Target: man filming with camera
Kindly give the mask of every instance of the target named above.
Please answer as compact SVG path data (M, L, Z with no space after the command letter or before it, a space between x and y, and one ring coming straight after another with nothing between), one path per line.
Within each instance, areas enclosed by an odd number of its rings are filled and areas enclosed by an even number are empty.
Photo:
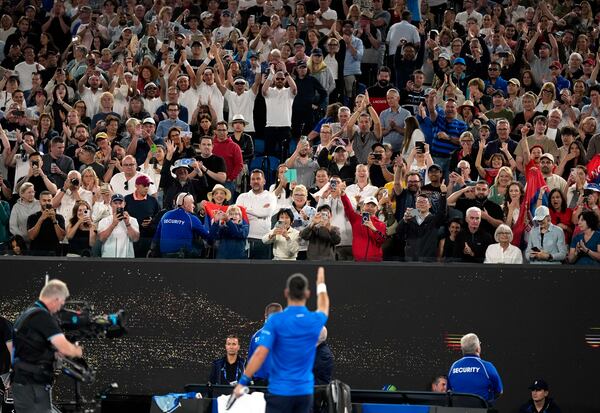
M62 188L56 194L53 198L52 203L53 207L56 208L58 213L64 217L66 221L71 220L73 208L75 206L76 202L81 200L86 201L89 205L93 205L93 196L92 192L85 189L81 186L81 174L77 171L74 170L69 172Z
M16 186L16 191L18 192L23 184L28 181L34 185L36 196L37 199L42 191L48 191L52 194L56 194L58 188L43 171L43 164L42 155L38 152L32 152L28 157L29 166L27 174L17 181Z
M52 205L52 194L48 191L41 191L39 199L41 210L29 216L27 220L28 235L31 242L30 248L32 255L52 255L61 256L60 242L65 236L65 218L57 212Z
M38 299L31 307L21 314L15 323L14 330L14 377L12 386L15 408L17 412L37 413L48 413L52 412L51 403L51 391L54 378L54 368L55 352L65 357L82 357L83 350L80 346L70 343L65 337L53 315L61 309L69 295L68 287L64 282L57 280L51 280L43 288Z
M102 257L123 258L134 258L135 256L133 243L138 241L140 236L138 221L124 210L126 205L123 195L116 193L111 196L111 203L112 215L104 218L98 223L98 237L103 242L102 249Z

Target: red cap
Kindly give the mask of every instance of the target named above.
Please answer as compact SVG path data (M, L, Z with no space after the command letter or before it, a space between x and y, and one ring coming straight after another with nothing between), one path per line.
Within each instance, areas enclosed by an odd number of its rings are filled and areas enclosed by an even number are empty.
M594 66L595 64L594 60L589 58L585 60L584 59L583 64L588 64Z
M558 61L554 61L550 64L549 68L551 68L555 67L559 69L560 71L562 68L562 66L560 62Z
M137 177L135 181L135 185L139 185L148 186L152 184L153 184L148 176L144 175L141 175Z

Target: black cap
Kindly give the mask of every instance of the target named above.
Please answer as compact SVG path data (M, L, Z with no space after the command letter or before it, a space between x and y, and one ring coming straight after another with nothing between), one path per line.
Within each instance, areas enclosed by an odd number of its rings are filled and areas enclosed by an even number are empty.
M549 388L547 382L543 379L537 379L529 386L529 390L549 390Z
M504 98L506 97L506 96L503 90L497 89L492 93L492 97L496 96L500 96Z
M384 148L385 150L385 146L380 142L378 142L374 143L371 147L372 152L373 151L378 147Z
M323 54L323 52L321 48L315 48L313 49L311 54L315 55L319 55L322 56Z
M296 66L299 67L306 67L307 65L307 63L305 61L301 60L302 61L298 61Z
M428 171L428 172L432 170L437 170L441 172L442 172L442 168L437 164L433 164L429 166Z

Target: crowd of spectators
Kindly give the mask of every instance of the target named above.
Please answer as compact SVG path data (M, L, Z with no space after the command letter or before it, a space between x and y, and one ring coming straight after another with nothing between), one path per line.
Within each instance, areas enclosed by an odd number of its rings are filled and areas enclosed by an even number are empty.
M5 254L122 257L178 257L379 261L383 260L600 265L600 172L600 86L596 80L600 70L599 35L600 6L595 2L509 0L502 3L488 1L322 0L216 0L200 1L29 0L0 6L0 244Z

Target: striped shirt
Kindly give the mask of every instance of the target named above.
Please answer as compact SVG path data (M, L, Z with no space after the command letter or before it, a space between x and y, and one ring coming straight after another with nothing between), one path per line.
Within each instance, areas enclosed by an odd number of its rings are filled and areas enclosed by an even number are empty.
M450 138L458 138L463 132L467 130L467 124L463 121L457 118L455 118L448 120L444 110L436 108L437 116L435 123L437 131L434 135L431 149L432 155L450 156L452 152L460 148L460 145L448 140L439 139L436 133L445 132Z

